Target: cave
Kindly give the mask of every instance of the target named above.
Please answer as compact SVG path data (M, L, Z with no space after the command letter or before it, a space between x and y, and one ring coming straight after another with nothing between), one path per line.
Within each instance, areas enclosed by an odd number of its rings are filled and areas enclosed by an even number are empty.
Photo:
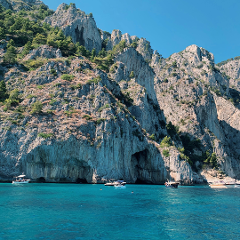
M41 177L36 180L38 183L45 183L46 181L44 177Z
M146 148L145 150L138 152L132 155L131 159L133 172L132 178L135 179L136 179L135 182L137 184L152 184L152 182L150 178L149 177L149 172L151 172L151 164L148 157L149 153L149 152ZM147 177L146 175L147 172Z
M84 184L88 183L86 179L84 178L77 178L76 181L77 184Z

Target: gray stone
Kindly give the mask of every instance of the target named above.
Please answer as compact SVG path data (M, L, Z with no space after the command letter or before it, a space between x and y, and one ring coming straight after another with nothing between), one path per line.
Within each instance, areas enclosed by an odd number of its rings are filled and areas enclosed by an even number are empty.
M71 36L74 43L78 42L82 45L86 47L90 52L94 47L98 53L101 49L102 41L100 32L97 27L94 18L86 14L82 11L72 6L66 9L67 4L63 3L57 9L55 13L51 16L46 18L44 21L50 24L54 27L58 27L61 28L66 36Z

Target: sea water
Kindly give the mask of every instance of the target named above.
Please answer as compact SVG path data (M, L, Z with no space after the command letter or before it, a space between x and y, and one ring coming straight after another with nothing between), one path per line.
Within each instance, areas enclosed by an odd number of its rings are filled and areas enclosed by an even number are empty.
M15 239L58 239L104 239L108 240L117 239L121 240L136 239L194 239L198 240L205 239L240 239L240 188L226 189L212 189L207 186L181 186L177 189L168 188L156 185L128 185L124 188L107 187L103 185L73 184L33 184L15 185L1 183L0 188L0 240Z

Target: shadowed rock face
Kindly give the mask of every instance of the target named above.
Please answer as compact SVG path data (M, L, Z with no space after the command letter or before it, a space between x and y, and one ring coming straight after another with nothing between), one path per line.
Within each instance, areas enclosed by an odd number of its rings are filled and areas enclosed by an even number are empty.
M67 7L69 5L62 3L57 9L55 13L51 16L46 18L44 21L55 27L56 26L61 28L66 36L71 36L74 42L78 42L82 45L86 47L90 52L94 47L98 53L101 50L102 42L100 33L93 18L87 15L81 10L77 9L73 6Z

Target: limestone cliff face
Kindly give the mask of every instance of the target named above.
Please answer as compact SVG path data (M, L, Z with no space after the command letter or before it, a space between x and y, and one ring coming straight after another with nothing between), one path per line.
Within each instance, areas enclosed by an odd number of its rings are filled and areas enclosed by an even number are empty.
M55 13L51 16L46 18L45 21L54 27L60 27L63 31L66 36L71 36L74 42L78 42L82 45L86 47L90 52L94 47L98 53L101 49L102 43L100 32L97 27L95 21L91 16L87 15L82 11L78 9L73 5L67 6L69 5L62 3L57 9Z
M240 83L239 79L240 75L240 61L239 57L235 57L234 59L225 61L218 64L221 73L229 79L229 93L230 91L229 97L230 101L234 104L235 107L239 109L240 107Z
M39 47L39 48L31 50L30 54L29 54L23 59L26 61L32 59L36 59L40 57L43 58L60 58L62 57L62 53L61 53L60 49L56 49L47 45L43 45Z
M239 82L240 74L240 59L236 58L237 59L233 59L224 64L219 67L221 72L225 75L227 75L229 78L230 83L230 87L234 88L235 87L237 91L240 91L240 80Z
M151 64L157 74L155 78L155 87L159 103L164 112L165 117L175 125L179 127L181 140L185 141L185 147L188 147L185 136L187 135L192 141L199 139L202 145L194 149L187 152L190 158L193 162L193 167L196 169L200 167L201 157L206 150L214 152L217 154L218 163L223 171L230 176L239 178L239 161L238 146L232 144L232 141L238 141L239 135L237 115L239 110L234 107L228 99L230 95L228 78L223 74L219 70L215 65L213 55L204 49L200 48L193 44L181 52L172 55L167 59L161 59L157 53L153 54L152 60Z
M44 179L50 182L105 182L109 180L122 178L128 182L162 183L170 177L183 183L191 183L193 179L192 170L187 162L179 158L179 153L175 146L169 147L169 156L164 156L163 150L157 142L149 136L155 133L156 138L160 138L160 133L167 135L165 125L158 123L165 120L160 109L156 110L158 107L153 85L154 75L151 69L135 49L126 49L115 58L116 64L123 65L127 73L124 81L117 82L109 75L99 70L88 60L81 57L72 59L70 65L66 58L58 58L62 54L57 50L50 47L49 53L52 57L36 70L27 74L16 67L10 70L6 69L5 79L11 84L12 89L16 88L20 89L22 99L21 103L17 108L13 107L5 113L1 107L1 128L0 132L1 138L0 173L1 179L10 179L15 175L23 172L34 181ZM25 59L32 59L36 56L44 57L46 46L42 46L29 54ZM43 104L42 113L31 113L31 109L38 100ZM142 68L146 70L144 78L140 72L131 81L128 75L129 71L137 72ZM136 95L133 102L129 101L129 97L124 90L127 83L131 98L134 90ZM73 80L69 81L61 79L62 73L74 76ZM25 82L20 81L21 77L25 77ZM135 63L133 64L127 59L132 59ZM7 115L9 120L5 121ZM56 51L59 55L57 59Z
M126 49L120 54L115 58L117 64L114 72L111 76L119 82L123 92L129 95L133 102L128 108L140 123L142 127L152 134L155 134L159 140L160 135L167 135L165 125L160 123L165 121L165 119L159 105L157 101L156 94L154 88L154 73L152 69L145 61L142 55L137 52L134 48ZM133 76L130 78L131 72Z
M78 182L99 183L121 178L131 183L151 183L160 184L169 178L183 183L202 182L206 175L201 175L202 170L212 172L218 176L228 175L235 178L240 178L239 118L240 114L236 98L239 89L231 87L231 82L237 81L238 62L234 64L235 75L230 74L233 65L216 67L213 54L195 45L191 45L181 52L173 54L165 60L157 51L152 50L149 42L145 39L123 34L118 30L114 30L111 34L98 29L92 15L87 15L72 4L61 4L52 16L47 17L44 21L54 26L60 27L66 36L71 36L74 42L78 42L90 51L95 48L98 53L103 48L111 50L111 66L102 68L96 65L97 61L80 56L62 57L61 51L45 45L33 50L20 62L24 64L36 60L37 68L26 71L21 64L7 66L1 65L0 70L9 92L18 88L17 101L20 103L7 106L5 102L0 104L0 180L10 180L13 176L23 172L33 180L45 180L51 182ZM1 62L6 50L6 41L2 41L0 48ZM109 62L109 58L101 58L102 63ZM37 4L41 1L27 1L32 4ZM42 110L35 110L40 103ZM124 40L126 44L117 45ZM24 49L18 48L18 54Z

